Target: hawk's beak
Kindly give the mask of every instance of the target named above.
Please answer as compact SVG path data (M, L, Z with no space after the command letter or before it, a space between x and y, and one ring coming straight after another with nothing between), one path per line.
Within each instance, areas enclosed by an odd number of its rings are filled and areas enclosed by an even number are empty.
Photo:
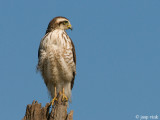
M72 30L72 25L70 23L68 26L69 27L67 28Z

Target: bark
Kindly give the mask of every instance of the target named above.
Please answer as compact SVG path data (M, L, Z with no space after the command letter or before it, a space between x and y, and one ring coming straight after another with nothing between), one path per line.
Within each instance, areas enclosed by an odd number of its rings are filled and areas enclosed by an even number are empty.
M50 103L47 103L44 108L43 106L42 108L41 104L34 100L32 103L32 104L27 105L26 112L24 118L21 120L73 120L73 111L69 111L71 112L68 114L67 113L67 105L68 103L64 101L62 101L62 95L58 95L57 99L58 99L52 107L51 108Z

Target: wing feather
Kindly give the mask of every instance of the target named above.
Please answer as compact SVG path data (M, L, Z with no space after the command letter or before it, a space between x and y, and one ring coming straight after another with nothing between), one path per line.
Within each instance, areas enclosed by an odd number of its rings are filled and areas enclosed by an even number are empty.
M73 56L73 60L76 66L76 56L75 47L72 40L71 39L72 50ZM73 72L73 77L71 83L71 90L73 88L75 76L76 75L76 71Z
M42 65L44 64L42 64L44 60L45 56L44 52L45 54L45 50L42 44L44 40L45 40L48 35L48 32L41 41L39 46L38 53L38 61L37 70L38 70L42 69Z

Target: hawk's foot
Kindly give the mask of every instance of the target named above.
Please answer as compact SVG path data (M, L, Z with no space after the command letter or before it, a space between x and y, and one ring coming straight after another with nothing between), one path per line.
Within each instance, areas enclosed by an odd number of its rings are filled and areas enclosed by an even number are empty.
M56 88L57 87L54 87L55 91L54 90L55 94L54 92L54 97L50 103L50 105L52 105L53 106L55 101L58 101L57 97Z
M63 101L67 102L68 100L68 99L64 92L64 88L63 87L62 97L62 101Z
M55 97L51 100L50 105L52 105L53 106L55 101L59 101L57 99L57 97Z
M64 94L62 94L62 101L63 101L67 102L68 100L67 96Z

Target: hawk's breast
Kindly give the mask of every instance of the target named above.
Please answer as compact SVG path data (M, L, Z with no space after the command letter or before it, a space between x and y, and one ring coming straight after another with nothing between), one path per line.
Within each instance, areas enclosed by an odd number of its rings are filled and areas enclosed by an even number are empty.
M72 81L73 75L74 70L75 72L75 64L73 60L72 45L70 39L67 34L63 31L58 31L54 30L56 31L50 33L48 36L48 41L46 45L47 49L47 53L48 59L47 57L48 63L48 68L47 70L49 74L48 75L49 78L52 78L52 80L57 82L58 81L64 80L67 81Z

